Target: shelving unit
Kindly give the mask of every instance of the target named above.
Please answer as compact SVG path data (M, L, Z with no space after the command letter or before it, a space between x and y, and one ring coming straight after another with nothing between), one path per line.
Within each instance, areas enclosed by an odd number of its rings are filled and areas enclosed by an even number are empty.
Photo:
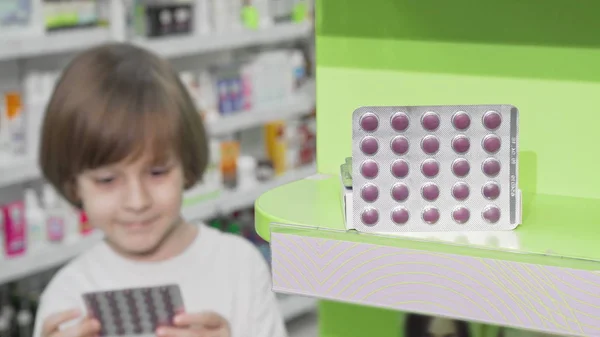
M83 237L72 243L64 243L53 245L49 245L40 251L33 254L6 260L0 260L0 285L14 281L64 264L101 240L104 236L99 232L93 232L87 236ZM221 213L225 214L234 210L252 206L257 196L278 186L312 175L317 170L313 165L291 171L270 181L257 185L255 189L226 191L219 197L215 199L198 203L184 208L183 213L184 217L190 221L202 221ZM317 301L311 298L296 296L280 296L279 299L282 312L286 321L291 320L303 314L316 309Z
M110 27L54 32L37 37L0 38L0 62L3 84L12 88L30 68L40 71L46 71L48 66L57 67L64 63L59 58L69 58L74 53L90 47L113 41L127 41L148 49L164 57L172 59L184 58L187 62L189 57L219 52L219 56L229 56L228 52L244 48L278 44L310 38L313 32L313 23L309 20L297 23L278 23L268 28L252 30L248 29L202 35L198 34L184 36L147 39L126 37L124 22L113 22ZM207 127L210 137L218 137L258 126L270 121L300 117L313 112L315 103L315 81L309 81L296 94L281 101L275 101L208 122ZM0 286L61 265L74 258L102 239L102 233L95 232L72 243L66 242L55 245L48 245L39 251L16 258L0 260ZM215 198L192 203L182 209L184 217L193 221L201 221L211 217L252 206L256 198L263 193L280 185L306 177L317 171L315 165L292 170L271 180L243 190L222 190ZM11 193L20 188L20 184L40 179L41 174L35 158L0 158L0 191L4 188ZM295 296L279 296L279 301L284 318L290 320L315 309L317 301L311 298ZM123 2L119 0L111 0L111 18L123 18ZM46 64L45 57L52 57L52 61ZM16 70L17 66L25 68Z
M276 101L247 111L243 111L235 113L233 115L220 118L209 124L208 129L212 136L218 136L232 133L241 130L259 126L271 121L280 120L284 120L308 114L315 106L315 84L312 80L307 83L295 94L291 97L281 102Z
M279 186L310 176L316 172L316 166L309 166L290 171L269 181L259 184L252 189L223 191L220 196L214 199L197 203L184 207L182 212L185 219L189 221L202 221L218 215L220 213L227 213L253 205L257 197L267 191ZM0 285L63 264L103 238L100 233L95 232L72 243L67 242L54 245L48 245L42 250L33 254L0 261Z
M312 24L308 21L298 23L286 23L276 24L271 27L256 30L248 29L242 29L230 32L199 35L180 36L164 38L144 39L139 38L129 41L139 46L143 47L164 57L171 58L182 57L226 50L230 50L260 45L275 44L309 37L312 32ZM79 30L54 32L41 36L6 38L0 38L0 61L45 56L56 54L76 52L97 45L113 41L117 41L117 37L107 28L92 28Z
M175 37L167 39L156 39L150 40L144 39L132 40L133 43L150 50L164 57L172 58L188 56L194 54L204 53L248 47L259 45L272 44L284 42L307 37L311 34L312 28L310 24L306 23L287 23L274 25L273 27L257 30L243 30L226 33L220 33L203 36L197 36Z
M302 116L310 113L314 107L315 101L315 85L313 81L309 81L298 93L287 99L280 101L276 101L264 106L258 107L248 111L243 111L237 112L229 116L220 118L215 121L208 124L207 127L211 136L218 136L258 126L269 121L285 119ZM0 162L0 187L17 184L36 179L41 178L41 173L35 160L30 158L26 158L8 159Z
M93 232L88 235L80 238L75 242L69 242L53 244L48 245L37 252L23 256L4 260L0 260L0 285L14 281L61 265L70 260L101 240L103 236L100 232Z
M251 189L238 189L222 191L219 195L212 199L204 200L197 202L192 202L186 205L183 210L183 216L190 221L209 218L221 214L227 214L236 210L252 206L258 197L262 194L278 186L284 185L309 176L316 172L316 167L310 164L309 166L291 170L284 174L276 177L269 181L259 184Z

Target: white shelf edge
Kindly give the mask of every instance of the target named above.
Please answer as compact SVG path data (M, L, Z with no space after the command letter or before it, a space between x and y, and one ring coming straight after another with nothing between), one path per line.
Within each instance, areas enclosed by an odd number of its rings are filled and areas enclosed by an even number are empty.
M47 270L60 265L72 259L91 246L98 242L103 238L103 233L96 231L84 237L81 237L76 243L61 243L54 246L50 244L38 252L32 254L0 261L0 285L14 281L33 274Z
M305 37L310 34L312 26L310 22L304 22L302 23L288 23L278 24L271 27L257 30L253 30L245 29L223 33L174 37L150 39L144 38L133 39L131 42L136 45L145 48L166 58L184 57L189 55L214 52L224 50L248 47L256 45L277 43Z
M171 58L231 49L240 48L269 43L277 43L305 37L309 35L312 29L312 21L307 21L300 23L288 23L278 24L268 28L253 30L245 29L223 33L218 33L202 35L174 36L153 39L137 38L126 41L148 49L164 57ZM73 30L52 32L39 36L22 36L0 37L0 61L10 60L79 51L90 47L118 40L113 38L108 28L100 27L96 28L85 28Z
M318 300L314 298L294 295L284 295L286 296L277 295L278 300L282 316L286 322L293 320L298 317L313 311L317 311Z
M247 207L251 207L259 196L272 189L282 185L308 177L316 172L316 165L309 165L307 166L291 170L283 175L277 176L266 182L257 184L254 188L248 189L225 191L221 192L220 196L214 199L204 201L188 206L183 209L183 217L189 221L194 221L208 218L212 216L216 216L220 213L227 213Z
M212 136L219 136L262 125L271 121L278 120L284 120L310 113L315 105L315 81L311 79L293 95L287 99L282 101L277 101L246 111L242 111L236 112L230 116L221 117L212 122L208 123L208 130Z
M41 172L35 160L28 157L22 158L4 158L0 159L0 188L15 184L40 178L41 176Z
M106 28L83 28L75 30L51 32L40 36L34 36L28 37L24 36L18 37L0 37L0 61L63 53L78 51L97 45L111 41L110 31Z

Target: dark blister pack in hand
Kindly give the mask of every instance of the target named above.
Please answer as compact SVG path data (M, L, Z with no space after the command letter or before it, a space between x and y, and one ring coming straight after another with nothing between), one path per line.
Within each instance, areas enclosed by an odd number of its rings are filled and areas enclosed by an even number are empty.
M175 285L164 285L155 287L133 288L87 293L83 295L89 314L100 322L102 328L99 336L122 336L153 335L159 326L172 326L174 317L185 309L179 286Z

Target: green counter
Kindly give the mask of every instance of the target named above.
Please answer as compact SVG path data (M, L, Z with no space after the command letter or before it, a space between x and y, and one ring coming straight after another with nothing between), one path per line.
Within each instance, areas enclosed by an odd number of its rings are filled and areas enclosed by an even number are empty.
M352 2L336 0L319 0L317 6L317 162L320 175L286 185L265 193L256 202L257 232L268 241L276 236L274 259L290 245L313 245L316 252L322 252L320 246L331 242L354 243L366 247L386 247L400 251L496 263L506 269L495 269L497 278L522 287L520 292L507 291L507 301L522 306L522 314L506 315L509 310L500 309L497 317L460 315L484 322L582 336L600 334L600 298L597 294L600 284L600 250L595 245L600 233L600 181L596 176L598 144L595 127L600 118L597 109L600 104L600 22L595 17L600 8L600 3L586 0L579 2L515 0L491 3L462 0L450 2L428 1L394 1ZM367 235L345 230L337 175L340 165L351 153L351 116L356 107L371 105L435 105L439 104L512 104L520 109L520 184L524 200L523 224L514 231L505 233L463 233L459 235L391 236ZM329 297L322 291L306 292L299 285L294 292L328 299L320 306L321 336L403 336L401 315L396 310L403 307L359 303L348 297ZM516 271L524 267L529 276ZM291 290L279 283L279 289Z

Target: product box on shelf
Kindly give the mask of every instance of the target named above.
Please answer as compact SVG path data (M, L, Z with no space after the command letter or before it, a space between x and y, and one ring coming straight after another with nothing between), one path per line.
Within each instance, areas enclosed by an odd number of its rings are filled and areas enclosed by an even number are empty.
M168 0L147 0L145 1L137 1L131 5L130 12L132 17L131 21L130 28L134 35L149 37L159 37L186 34L192 34L194 30L195 15L196 11L194 5L195 2L190 0L180 0L176 1Z

